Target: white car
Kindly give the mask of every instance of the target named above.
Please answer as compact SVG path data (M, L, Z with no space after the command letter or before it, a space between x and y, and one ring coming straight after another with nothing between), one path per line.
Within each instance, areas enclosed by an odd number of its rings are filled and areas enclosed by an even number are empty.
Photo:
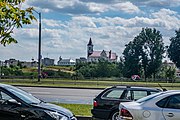
M170 90L166 91L154 94L140 99L136 101L130 102L120 103L119 107L120 113L120 120L180 120L180 90Z

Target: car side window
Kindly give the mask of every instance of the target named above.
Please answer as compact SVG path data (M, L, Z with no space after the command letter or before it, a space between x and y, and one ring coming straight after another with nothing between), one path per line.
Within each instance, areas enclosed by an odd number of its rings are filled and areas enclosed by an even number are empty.
M119 99L122 94L124 90L122 89L113 89L105 93L102 97L104 98L115 99Z
M1 91L0 94L0 99L3 100L9 100L13 98L11 97L5 93Z
M167 97L157 102L156 105L161 108L165 108L165 106L169 98L170 97Z
M180 109L180 95L175 95L171 97L170 98L168 104L167 103L167 108L178 109Z
M137 100L146 96L147 96L147 91L133 90L132 92L132 96L133 100Z

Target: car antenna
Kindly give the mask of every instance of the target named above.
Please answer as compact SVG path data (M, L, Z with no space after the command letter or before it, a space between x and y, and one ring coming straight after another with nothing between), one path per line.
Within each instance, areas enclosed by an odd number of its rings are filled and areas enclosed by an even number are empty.
M158 82L159 87L164 91L167 91L167 89L162 87Z

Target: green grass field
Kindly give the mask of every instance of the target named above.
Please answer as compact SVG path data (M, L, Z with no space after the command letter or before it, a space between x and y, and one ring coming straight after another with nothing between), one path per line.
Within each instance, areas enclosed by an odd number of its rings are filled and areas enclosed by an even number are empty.
M92 116L91 113L92 105L82 104L71 104L57 103L53 103L55 104L63 107L68 109L74 113L72 114L75 114L77 116Z

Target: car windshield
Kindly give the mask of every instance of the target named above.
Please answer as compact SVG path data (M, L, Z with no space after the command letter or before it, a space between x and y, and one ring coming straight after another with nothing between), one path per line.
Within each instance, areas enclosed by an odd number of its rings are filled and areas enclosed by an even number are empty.
M156 93L142 98L136 101L138 103L142 103L150 100L156 97L157 96L161 95L162 94L164 93L162 92L158 92L160 93Z
M41 102L40 100L33 96L31 94L24 91L18 88L12 86L8 86L7 88L6 86L6 89L19 98L25 102L29 104L37 104Z

